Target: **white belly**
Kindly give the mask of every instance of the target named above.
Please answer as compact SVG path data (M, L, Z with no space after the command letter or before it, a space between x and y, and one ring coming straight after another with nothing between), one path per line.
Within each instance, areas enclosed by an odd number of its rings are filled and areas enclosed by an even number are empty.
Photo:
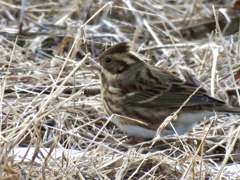
M165 136L175 134L175 132L176 131L178 135L182 135L192 130L193 126L204 119L205 117L209 117L214 115L214 111L202 111L204 112L192 113L181 113L178 115L178 119L176 121L172 121L172 125L174 126L175 130L175 131L174 131L172 127L169 123L166 128L161 131L161 136ZM123 120L120 116L115 116L110 120L122 130L128 134L132 136L141 137L148 139L152 138L156 135L156 131L139 126L136 122L127 123L123 123L123 121L132 121L130 120ZM161 124L161 122L156 122L156 128L158 128Z

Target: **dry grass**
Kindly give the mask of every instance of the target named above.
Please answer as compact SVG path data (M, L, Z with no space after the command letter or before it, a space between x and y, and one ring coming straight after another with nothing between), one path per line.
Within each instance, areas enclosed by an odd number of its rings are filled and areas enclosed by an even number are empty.
M232 163L240 163L240 141L239 134L240 116L232 115L212 118L212 124L207 121L199 125L189 134L179 137L175 136L162 138L153 144L151 141L129 146L125 142L128 137L116 127L110 123L101 103L99 74L93 60L106 45L124 41L130 42L135 50L142 54L146 60L180 74L181 77L197 83L199 79L213 96L220 98L230 104L239 105L239 82L234 82L234 77L238 72L240 66L238 41L239 11L231 2L220 1L166 1L120 1L110 2L103 0L90 1L86 0L70 1L23 1L0 1L0 15L1 19L0 34L0 60L1 68L0 103L1 129L0 140L0 171L1 179L137 179L240 179L240 171L226 171L225 164ZM22 158L17 157L15 152L21 147L26 147L25 153L20 153ZM60 156L53 155L60 150Z

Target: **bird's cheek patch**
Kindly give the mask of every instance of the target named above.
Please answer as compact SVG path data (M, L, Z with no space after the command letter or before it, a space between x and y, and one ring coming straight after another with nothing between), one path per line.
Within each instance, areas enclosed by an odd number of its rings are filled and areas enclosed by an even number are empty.
M118 73L119 73L123 72L124 68L125 67L121 66L118 68Z

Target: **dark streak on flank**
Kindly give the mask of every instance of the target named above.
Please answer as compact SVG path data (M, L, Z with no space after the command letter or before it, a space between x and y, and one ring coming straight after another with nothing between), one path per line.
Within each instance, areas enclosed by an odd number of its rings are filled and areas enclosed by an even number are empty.
M157 82L159 82L159 79L152 74L149 68L146 68L146 74L149 78L153 79Z
M112 114L117 114L121 115L123 113L111 108L115 106L117 102L109 98L105 97L104 99L105 105L108 107L104 109L108 110L107 111L109 115Z
M148 115L144 114L146 115L140 113L137 111L131 111L131 113L127 115L129 116L129 117L134 119L141 120L143 122L148 124L150 119L149 120Z
M112 98L106 97L106 99L105 97L106 101L112 105L116 105L116 103L117 101Z

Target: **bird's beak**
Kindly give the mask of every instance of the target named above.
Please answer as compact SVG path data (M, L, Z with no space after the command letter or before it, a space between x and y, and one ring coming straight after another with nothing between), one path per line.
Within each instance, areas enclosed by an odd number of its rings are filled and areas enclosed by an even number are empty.
M87 68L92 69L90 70L95 70L100 71L101 69L101 67L99 63L98 58L93 58L95 59L90 59L89 61L89 65L88 63Z

